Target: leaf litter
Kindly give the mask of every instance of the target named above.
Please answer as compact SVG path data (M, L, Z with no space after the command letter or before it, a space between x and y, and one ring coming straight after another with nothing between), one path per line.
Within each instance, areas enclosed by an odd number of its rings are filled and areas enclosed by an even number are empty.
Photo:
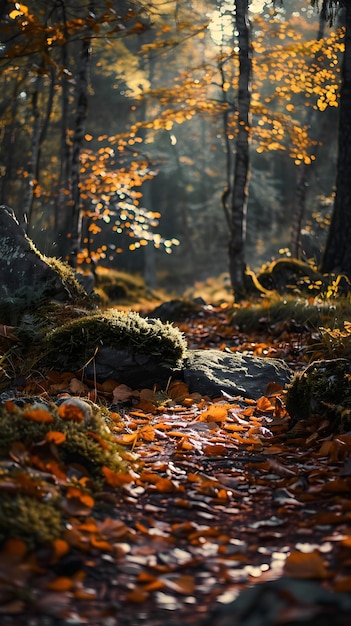
M265 395L255 401L226 394L214 399L191 393L182 381L170 381L167 389L133 389L110 379L102 384L79 378L76 373L49 372L46 379L31 377L21 391L23 396L38 395L41 403L28 403L19 409L12 400L5 402L6 411L43 430L37 441L20 437L2 452L0 470L0 494L15 522L10 525L0 518L0 618L8 626L52 624L128 625L199 624L250 626L252 616L263 626L287 624L317 617L324 598L335 598L334 605L348 624L351 608L343 599L351 593L351 434L327 434L318 416L292 427L284 403L284 390L274 384L268 385ZM181 326L196 347L227 346L225 324L201 319L201 326ZM84 425L89 445L104 456L92 463L83 454L76 456L67 452L67 437ZM290 355L287 360L298 365L296 353L284 347L260 340L259 346L248 338L232 347L271 356L273 350ZM259 621L260 599L267 592L271 611L264 621ZM91 414L101 410L107 434L90 424ZM120 465L112 464L113 452L120 456ZM228 608L237 597L238 608ZM250 611L240 609L249 601Z

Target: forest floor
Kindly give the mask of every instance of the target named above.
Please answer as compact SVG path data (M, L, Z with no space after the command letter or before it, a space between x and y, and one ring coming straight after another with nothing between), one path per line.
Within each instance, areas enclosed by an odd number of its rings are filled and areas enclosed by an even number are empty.
M52 399L68 394L99 403L109 411L109 426L117 442L129 449L134 469L132 478L117 474L106 476L106 483L91 497L70 499L70 517L62 537L35 547L15 533L4 541L0 553L0 622L2 626L37 626L85 624L92 626L176 626L182 624L202 626L216 605L224 608L243 591L264 582L273 581L268 610L256 600L240 615L227 620L219 614L210 618L209 625L271 626L289 624L350 624L351 614L340 609L338 598L351 592L351 434L330 434L327 422L317 415L293 426L284 406L284 390L275 385L269 385L265 395L255 401L247 398L222 396L213 400L188 391L184 383L173 381L166 390L130 389L111 381L106 386L79 379L72 373L55 373L44 379L33 371L20 392ZM189 348L228 348L248 354L283 358L294 370L306 366L305 350L311 336L308 329L293 330L287 321L253 334L244 334L231 325L226 307L206 307L177 325L185 333ZM20 446L13 448L8 461L19 466L30 463L65 493L64 478L49 467L47 446L37 447L31 458ZM314 584L313 593L297 598L290 587L292 580ZM14 493L19 487L1 474L0 493ZM335 603L327 606L322 598L330 591L335 595ZM286 581L283 591L273 586L278 580Z

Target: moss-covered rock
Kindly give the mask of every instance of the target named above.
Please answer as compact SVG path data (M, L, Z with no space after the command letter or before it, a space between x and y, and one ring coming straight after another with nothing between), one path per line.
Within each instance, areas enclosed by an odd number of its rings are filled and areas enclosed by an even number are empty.
M294 422L308 418L313 414L317 414L329 419L333 429L337 431L351 427L351 362L347 359L336 359L316 361L312 363L301 372L295 374L291 383L287 386L286 407Z
M89 315L70 322L48 333L44 345L46 356L46 362L55 367L77 371L86 366L102 348L107 347L116 349L132 354L143 355L157 360L159 367L178 367L185 355L186 343L181 332L170 324L165 324L158 320L143 319L137 312L127 312L111 309L106 312Z
M72 268L58 259L46 257L40 253L32 241L25 233L16 219L14 212L8 207L1 205L0 210L0 322L16 326L23 312L33 309L46 300L54 298L64 301L88 300L88 295L78 281Z
M7 401L0 408L0 457L5 458L9 453L14 442L20 442L27 448L45 440L50 432L62 434L58 448L58 460L64 464L73 458L89 469L93 476L98 478L102 476L101 467L106 466L115 471L126 471L126 464L123 459L123 449L114 442L113 436L107 424L108 414L104 415L103 409L78 398L67 398L61 405L37 403L29 403L22 408L18 407L14 401Z

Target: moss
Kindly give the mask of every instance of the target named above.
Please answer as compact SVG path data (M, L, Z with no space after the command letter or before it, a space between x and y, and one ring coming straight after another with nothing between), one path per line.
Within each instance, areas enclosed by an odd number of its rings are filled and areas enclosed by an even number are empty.
M48 334L44 345L47 355L47 359L51 366L62 363L62 354L64 354L64 367L70 369L77 370L81 368L94 357L98 349L105 345L114 348L123 349L140 354L145 354L159 358L160 366L168 366L173 367L180 364L185 354L186 343L181 332L170 324L164 324L159 320L151 320L145 319L135 312L127 312L111 309L104 314L98 313L68 323Z
M243 307L234 308L232 314L231 323L237 325L241 329L246 331L262 329L284 321L290 322L292 326L301 325L305 326L310 329L314 330L321 326L343 327L342 326L345 319L351 318L351 304L349 298L342 297L335 300L323 300L316 298L312 300L305 298L298 298L291 296L282 297L277 296L273 297L261 299L247 304Z
M43 259L59 276L64 286L68 292L75 300L79 300L88 301L89 298L85 290L79 282L77 278L76 274L73 268L67 263L55 257L48 257L41 255Z
M137 304L135 303L146 301L150 299L151 295L146 286L143 278L139 275L110 269L106 269L99 267L96 272L97 286L97 291L103 302L107 302L130 303Z
M126 464L123 459L123 448L115 443L102 413L96 408L89 420L88 424L84 421L63 420L59 415L59 409L54 405L31 405L22 409L16 407L10 402L10 411L3 406L0 410L0 430L2 434L0 441L0 457L7 456L13 443L20 441L27 447L35 443L43 441L47 432L54 431L63 433L67 439L57 447L60 460L64 463L76 459L98 478L102 477L102 469L104 465L115 471L126 471ZM35 421L26 418L26 412L36 410L50 414L52 422ZM73 404L73 411L76 410L78 415L77 407Z
M44 543L52 541L57 538L62 534L63 527L62 522L62 516L56 502L48 503L42 502L35 498L29 496L18 494L10 495L2 494L0 502L0 535L4 536L21 537L28 539L33 543Z
M313 414L318 414L329 419L336 430L342 429L346 426L351 424L351 387L350 383L351 363L346 359L335 359L331 360L313 362L303 371L296 374L287 388L286 405L288 411L294 421L308 418Z
M58 407L41 403L27 405L21 410L11 401L7 401L0 409L0 427L2 434L0 441L0 459L5 460L0 469L0 540L10 537L21 537L32 547L50 542L62 536L67 520L71 515L66 499L66 488L74 487L87 494L92 490L92 495L104 485L104 466L116 472L128 473L128 463L123 460L124 452L123 448L114 442L113 436L106 423L107 411L80 399L70 397ZM81 482L75 480L75 471L71 471L71 465L76 468L77 463L85 469L89 487L82 488ZM18 463L8 463L10 453L18 456ZM69 420L61 408L70 405ZM59 432L65 436L60 439ZM47 440L47 433L52 433Z
M281 293L285 293L289 291L298 292L304 292L313 290L316 292L321 292L321 285L327 284L326 277L319 272L310 264L292 257L286 258L279 258L273 261L268 265L263 267L257 275L258 284L265 290L275 290Z

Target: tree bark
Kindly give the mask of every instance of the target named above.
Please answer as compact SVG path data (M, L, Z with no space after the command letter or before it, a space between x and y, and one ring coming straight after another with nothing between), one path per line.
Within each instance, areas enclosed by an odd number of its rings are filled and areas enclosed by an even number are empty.
M245 249L247 202L248 198L249 164L250 119L250 112L251 94L250 87L252 67L252 60L250 34L250 25L248 17L248 0L236 0L236 27L238 32L239 52L239 80L238 103L238 133L236 141L236 154L234 170L234 178L231 209L229 252L229 268L231 283L236 301L242 299L245 295Z
M338 156L336 186L336 192L333 213L321 267L322 272L335 272L342 273L351 278L351 247L350 243L351 237L351 6L348 2L345 8L345 47L342 71L342 83L340 97L340 103L338 145Z
M294 257L299 259L301 256L301 232L306 210L306 199L308 188L308 178L311 165L307 165L303 162L298 169L295 195L294 202L294 215L292 227L291 244L291 250ZM324 38L325 22L321 13L319 21L319 25L317 37L317 42ZM305 121L301 124L310 128L314 113L314 109L310 107L307 109ZM318 52L314 56L313 61L318 64ZM316 148L315 153L316 155L317 150Z
M82 42L80 61L81 65L79 71L77 89L77 104L75 126L73 138L72 155L71 188L71 203L72 207L71 218L71 227L70 231L71 237L71 243L70 260L74 266L76 262L76 257L80 249L82 226L82 214L80 200L80 155L85 133L88 104L88 69L90 61L91 35L90 31Z

